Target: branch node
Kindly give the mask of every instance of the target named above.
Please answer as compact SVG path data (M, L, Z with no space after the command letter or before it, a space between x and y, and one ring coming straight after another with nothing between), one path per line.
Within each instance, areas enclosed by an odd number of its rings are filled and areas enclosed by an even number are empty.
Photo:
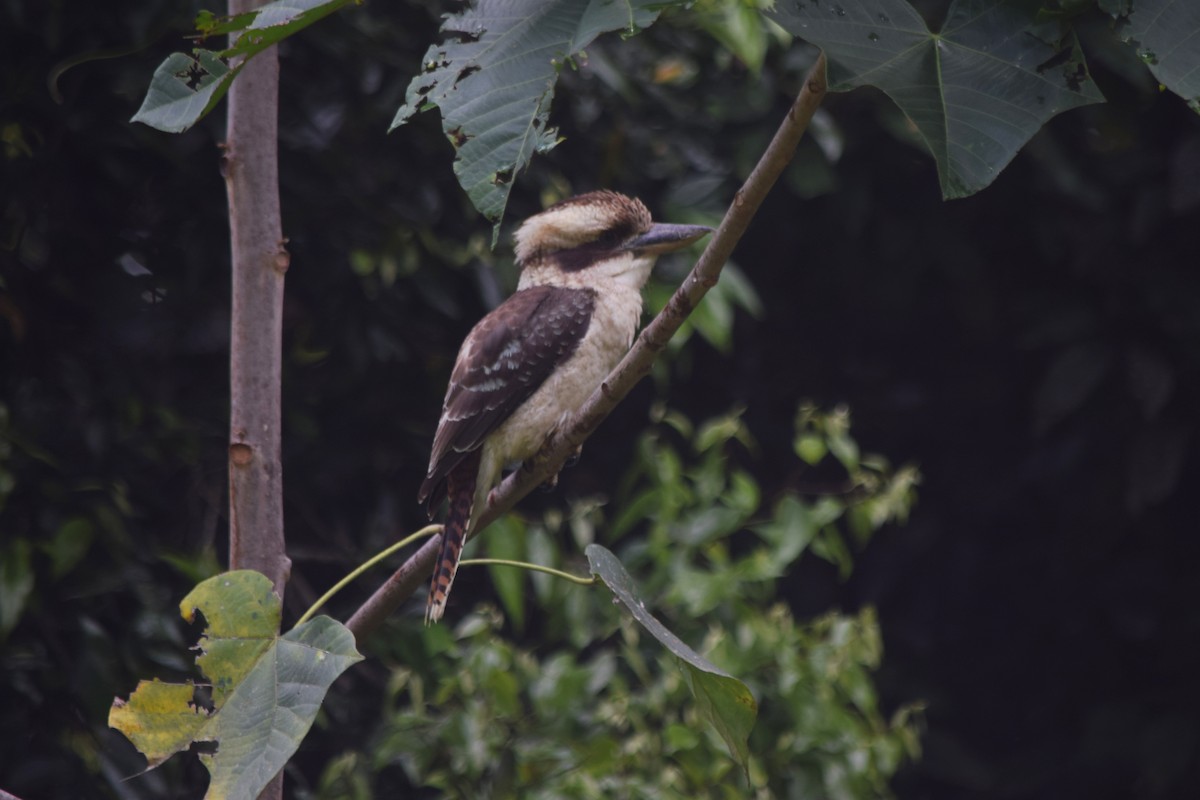
M666 346L670 339L670 335L662 336L656 336L653 331L648 331L644 338L647 346L655 354L660 353ZM685 314L679 316L687 316Z
M230 445L230 459L232 464L238 467L243 467L249 465L253 460L253 448L249 445L241 442L237 442Z
M232 149L227 142L220 142L217 146L220 152L219 171L223 179L227 180L231 177L234 165L234 161L232 153Z

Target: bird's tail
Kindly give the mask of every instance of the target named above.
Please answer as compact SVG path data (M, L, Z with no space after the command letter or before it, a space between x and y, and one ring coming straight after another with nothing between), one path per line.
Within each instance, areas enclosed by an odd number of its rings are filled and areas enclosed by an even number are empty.
M443 529L440 552L435 567L428 597L425 619L427 625L439 621L443 615L449 594L456 574L472 512L478 469L478 453L475 458L468 458L451 470L447 478L447 494L449 501L449 508Z

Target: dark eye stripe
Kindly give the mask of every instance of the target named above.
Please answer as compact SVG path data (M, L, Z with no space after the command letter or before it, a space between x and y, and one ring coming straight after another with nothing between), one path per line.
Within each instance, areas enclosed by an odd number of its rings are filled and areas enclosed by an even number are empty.
M636 224L634 220L622 220L604 231L594 240L572 247L546 253L543 257L556 263L562 271L571 272L585 269L615 253L636 234Z
M546 259L557 264L560 269L566 272L574 272L583 270L613 255L618 251L620 242L614 245L605 245L598 241L547 254Z
M636 233L634 220L627 219L619 222L607 229L596 239L595 244L603 245L610 248L614 248L627 241L632 238Z

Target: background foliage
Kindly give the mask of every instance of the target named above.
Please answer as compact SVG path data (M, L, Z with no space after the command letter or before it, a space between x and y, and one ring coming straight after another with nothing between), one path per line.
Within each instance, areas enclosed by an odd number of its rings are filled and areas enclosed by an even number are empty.
M909 745L903 707L924 701L923 757L891 782L898 795L934 797L1182 797L1200 781L1200 701L1193 588L1200 559L1186 486L1196 485L1200 293L1193 230L1200 208L1200 124L1182 101L1159 90L1131 49L1109 46L1108 18L1086 11L1075 23L1096 84L1110 101L1057 116L985 193L944 205L933 165L884 96L868 90L828 98L825 115L735 255L743 279L709 300L690 337L617 412L553 495L526 500L527 536L493 534L488 547L526 543L542 561L572 557L592 535L612 536L658 600L716 632L707 653L731 672L794 688L821 662L844 665L847 695L861 701L857 741L752 743L791 771L764 762L751 779L789 778L779 795L816 783L871 794ZM0 2L0 280L0 786L26 797L173 797L205 780L195 761L123 782L142 762L103 722L110 700L147 673L178 680L191 674L177 600L222 561L228 275L218 118L176 138L130 124L151 74L199 9L155 0L76 7ZM285 498L294 577L284 615L294 617L344 568L422 520L413 501L449 366L463 332L514 283L508 250L488 251L489 225L472 211L448 168L453 150L430 114L383 136L439 23L435 13L418 6L350 9L284 46L281 117L284 223L293 256L286 311ZM418 780L471 793L538 769L550 794L588 793L588 776L610 773L634 797L640 773L605 770L612 763L666 766L680 793L718 781L720 745L677 714L685 689L669 665L638 666L643 643L609 611L600 630L579 630L571 607L594 594L529 577L530 597L476 571L456 586L458 625L419 639L390 635L345 679L295 765L295 786L329 787L328 796L388 788ZM664 219L702 222L718 213L785 110L812 51L786 46L727 6L703 5L628 42L600 39L558 89L552 120L567 139L516 181L508 211L517 220L559 195L607 185L640 196ZM693 491L708 452L731 460L730 519L754 505L764 521L847 486L838 453L811 467L810 421L796 418L804 399L854 408L854 439L897 464L919 463L922 496L906 527L879 533L845 574L861 522L813 541L784 574L719 585L771 538L769 525L738 533L725 552L668 538L666 524L697 510L662 487ZM722 419L735 407L754 450L697 447L682 420ZM796 690L765 732L841 707ZM561 753L556 732L614 732L595 753ZM437 763L404 762L416 726L433 724ZM460 664L474 657L500 703L484 708ZM622 529L619 512L637 503L654 510L651 524ZM628 689L629 707L615 710L599 676ZM876 748L866 770L840 769L865 742ZM878 703L861 692L882 648ZM774 599L769 615L739 621L737 608ZM520 732L534 734L525 753L503 746ZM591 643L603 640L620 649L608 663ZM648 740L663 751L614 752Z

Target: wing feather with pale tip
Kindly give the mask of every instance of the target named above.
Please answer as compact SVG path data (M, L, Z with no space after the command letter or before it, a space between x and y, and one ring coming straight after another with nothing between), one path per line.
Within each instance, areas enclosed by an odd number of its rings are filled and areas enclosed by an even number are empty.
M450 380L432 450L427 476L418 495L418 502L428 502L430 514L445 494L446 475L471 452L481 447L487 437L542 385L555 368L573 354L589 328L595 304L594 290L537 286L516 293L477 323L464 342Z

